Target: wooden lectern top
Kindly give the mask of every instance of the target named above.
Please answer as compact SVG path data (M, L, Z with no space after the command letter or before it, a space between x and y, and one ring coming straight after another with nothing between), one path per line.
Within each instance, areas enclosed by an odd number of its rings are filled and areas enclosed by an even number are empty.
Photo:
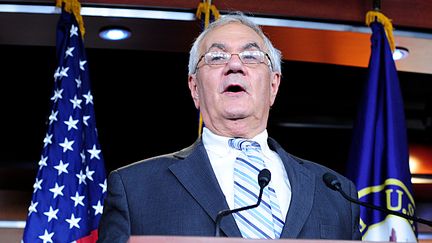
M219 238L213 237L207 237L185 236L131 236L128 243L226 243L263 243L263 241L268 241L265 239L253 239L233 238L229 238L223 237ZM364 241L359 241L337 240L330 240L308 239L279 239L278 242L283 243L341 243L345 243L366 242ZM380 243L378 242L372 242L375 243Z

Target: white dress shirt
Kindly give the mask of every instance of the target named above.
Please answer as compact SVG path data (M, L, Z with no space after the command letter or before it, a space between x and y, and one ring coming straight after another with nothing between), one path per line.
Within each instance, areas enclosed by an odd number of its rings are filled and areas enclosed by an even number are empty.
M219 184L225 196L228 205L230 209L234 209L234 163L241 151L230 147L228 144L229 137L225 137L214 134L208 129L204 127L202 137L203 143L209 157L210 162ZM271 174L271 179L270 186L275 189L276 194L283 218L285 219L290 204L291 196L291 187L286 170L278 154L270 149L267 143L268 133L267 135L267 130L265 130L250 140L257 142L260 144L264 158L263 158L266 168L270 170Z

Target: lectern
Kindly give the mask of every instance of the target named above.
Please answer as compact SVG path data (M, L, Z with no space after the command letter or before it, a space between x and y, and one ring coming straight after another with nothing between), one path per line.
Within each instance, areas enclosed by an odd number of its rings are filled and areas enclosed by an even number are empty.
M128 243L262 243L267 242L267 240L261 239L256 239L230 238L223 237L219 238L213 237L205 237L183 236L131 236ZM353 243L360 242L365 243L365 241L359 241L337 240L319 240L311 239L313 240L297 239L280 239L275 241L279 243ZM372 242L375 243L380 243L378 242Z

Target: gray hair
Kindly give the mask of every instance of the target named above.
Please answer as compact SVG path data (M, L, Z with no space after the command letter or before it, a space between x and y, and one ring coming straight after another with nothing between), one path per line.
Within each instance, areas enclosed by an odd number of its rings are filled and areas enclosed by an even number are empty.
M198 36L194 42L190 51L189 62L188 69L189 75L196 73L196 68L200 57L199 54L199 48L202 42L206 35L216 28L222 26L226 25L230 23L240 23L252 29L263 39L265 47L268 49L270 60L272 64L272 71L276 72L281 73L281 52L273 46L271 42L263 32L261 28L240 12L234 12L236 13L229 14L213 22Z

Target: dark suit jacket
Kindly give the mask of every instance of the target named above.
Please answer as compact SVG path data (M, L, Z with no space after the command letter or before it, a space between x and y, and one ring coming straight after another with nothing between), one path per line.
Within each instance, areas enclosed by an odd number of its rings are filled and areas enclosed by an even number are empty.
M149 159L132 164L114 171L109 175L108 184L108 193L104 206L104 211L99 227L99 242L126 242L130 235L174 235L197 236L213 236L215 228L215 218L218 212L229 208L213 171L202 141L198 139L193 145L178 152ZM358 225L359 221L359 207L349 203L336 192L326 187L322 180L322 175L329 171L337 175L342 183L342 188L353 197L357 198L357 192L352 182L333 171L323 166L297 158L285 152L277 142L269 138L270 148L278 153L284 163L292 189L292 197L281 238L332 239L359 240L360 236ZM221 223L221 235L232 237L242 237L235 221L231 215L224 218Z

